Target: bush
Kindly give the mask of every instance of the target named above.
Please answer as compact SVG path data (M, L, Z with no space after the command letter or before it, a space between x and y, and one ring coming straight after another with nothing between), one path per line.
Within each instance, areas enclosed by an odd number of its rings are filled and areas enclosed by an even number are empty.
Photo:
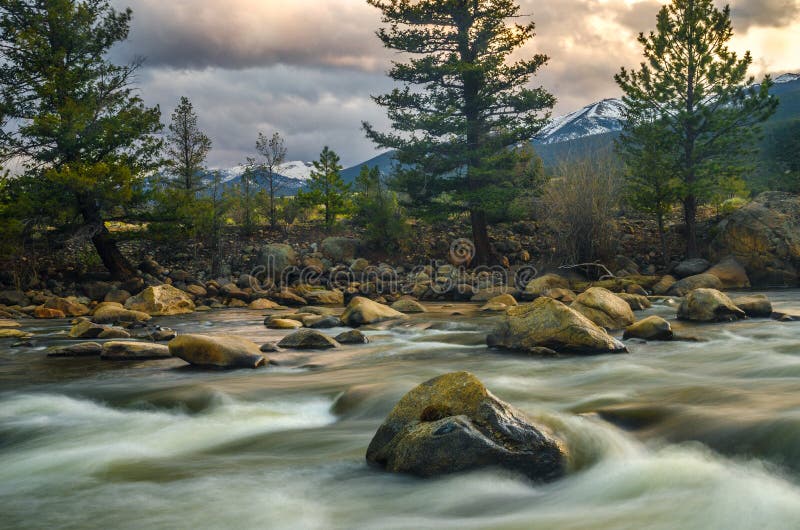
M584 160L561 164L556 168L554 178L546 185L542 201L545 219L553 234L551 245L560 261L573 264L609 258L615 255L617 232L615 219L619 204L618 200L622 186L622 173L620 168L610 157L594 160Z
M381 181L378 168L368 168L364 166L356 180L357 194L354 200L354 222L365 229L365 234L364 238L368 245L381 248L390 251L396 251L402 248L409 235L409 225L395 193L387 189Z

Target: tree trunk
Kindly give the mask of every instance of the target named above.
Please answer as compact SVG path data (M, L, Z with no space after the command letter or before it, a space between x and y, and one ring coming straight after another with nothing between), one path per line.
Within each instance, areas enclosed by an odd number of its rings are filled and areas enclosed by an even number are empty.
M119 249L116 241L105 226L104 220L90 198L84 197L78 197L80 211L85 223L90 226L96 227L97 232L91 239L102 262L114 279L121 280L126 280L136 276L136 271Z
M474 210L470 212L471 216L472 233L473 237L473 242L475 246L475 255L471 264L478 266L489 264L490 254L490 245L487 228L486 214L481 210Z
M684 218L686 229L686 250L687 258L696 258L700 257L697 241L697 229L696 225L697 205L696 199L692 194L684 199L683 204L684 208Z

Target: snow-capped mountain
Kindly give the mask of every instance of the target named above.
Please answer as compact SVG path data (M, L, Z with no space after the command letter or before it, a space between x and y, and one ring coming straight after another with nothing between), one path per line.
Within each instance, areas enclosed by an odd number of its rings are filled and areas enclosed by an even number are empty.
M313 164L309 162L299 161L293 161L285 163L278 167L277 173L288 178L291 178L301 180L308 180L314 168Z
M780 75L773 80L775 84L780 84L789 83L800 80L800 74L788 73Z
M536 143L543 144L550 144L564 142L590 136L611 132L620 131L622 127L621 123L625 108L624 103L619 99L604 99L604 100L591 104L575 112L555 118L537 135Z

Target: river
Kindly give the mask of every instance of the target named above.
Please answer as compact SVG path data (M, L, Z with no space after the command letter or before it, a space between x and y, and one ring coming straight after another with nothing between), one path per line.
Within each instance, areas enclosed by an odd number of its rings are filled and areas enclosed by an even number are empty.
M498 317L479 313L475 305L439 305L405 323L367 329L371 344L323 352L283 352L271 355L275 365L266 369L223 372L194 370L178 360L130 363L45 358L43 346L64 343L64 327L32 320L23 325L39 334L36 348L0 348L0 525L6 528L158 529L251 528L351 529L356 528L617 529L800 529L800 324L761 320L705 326L681 326L682 333L703 337L705 342L629 343L630 355L543 359L488 350L483 343ZM414 386L436 375L461 369L475 373L492 392L558 433L569 447L572 468L566 479L538 485L508 471L486 470L432 479L393 475L368 467L363 456L373 434L398 399ZM285 332L265 329L257 311L231 310L159 319L159 323L184 332L237 334L259 343L278 340ZM800 291L767 292L778 310L800 313ZM674 317L674 310L660 305L643 313Z

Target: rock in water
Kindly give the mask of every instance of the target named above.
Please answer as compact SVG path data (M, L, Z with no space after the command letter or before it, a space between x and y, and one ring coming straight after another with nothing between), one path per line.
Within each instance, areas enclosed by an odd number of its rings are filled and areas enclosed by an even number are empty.
M629 305L632 310L637 311L647 309L652 307L652 303L646 296L638 294L620 293L615 295L623 300Z
M683 278L701 274L707 271L711 265L707 260L700 258L691 258L683 261L676 266L673 271L678 278Z
M168 347L171 354L191 364L202 367L221 368L258 368L266 365L267 360L262 354L258 345L250 341L234 336L223 336L181 335L169 342Z
M108 324L121 322L132 323L139 323L149 321L152 317L147 313L125 309L122 304L113 302L103 302L96 307L91 318L92 321L99 324Z
M555 274L550 273L534 279L527 284L523 293L523 298L530 300L544 295L549 290L558 288L563 289L570 289L570 284L567 279Z
M404 313L424 313L428 310L421 304L418 301L409 299L401 299L394 302L391 306L391 308L397 311Z
M728 296L721 292L714 289L697 289L688 293L678 310L678 319L700 322L714 322L731 321L747 317L746 314L732 302Z
M282 348L303 349L327 349L340 347L340 344L332 338L314 329L301 329L283 338L277 345Z
M500 347L508 349L534 352L541 348L547 348L560 353L591 354L616 353L627 353L625 345L612 337L586 317L560 302L546 297L540 297L532 303L511 308L507 311L501 324L487 339L487 344L492 347Z
M436 377L414 388L400 400L377 431L368 448L366 458L369 463L393 472L408 473L426 477L487 467L500 467L519 472L536 481L552 480L565 475L567 458L562 444L544 429L529 423L519 411L492 395L475 376L467 372L457 372Z
M759 318L770 318L773 312L773 307L769 299L764 294L753 295L738 297L732 300L734 304L740 309L743 310L748 317Z
M188 294L170 285L166 284L147 288L139 294L127 300L125 304L125 308L130 310L143 312L153 316L160 316L177 315L191 313L195 311L195 305Z
M350 302L347 307L341 318L342 322L346 325L352 327L357 327L363 325L376 323L394 319L401 319L408 318L404 314L388 306L373 301L363 297L354 297Z
M342 333L336 336L335 339L338 343L343 344L366 344L370 342L368 337L365 336L361 331L357 330L351 330Z
M172 357L167 346L159 344L139 342L119 341L112 341L104 343L102 350L101 358L105 360L118 360L122 361L167 359Z
M667 341L673 339L674 335L669 322L658 316L653 315L631 325L626 328L623 339L636 338L647 340Z
M604 288L592 287L579 295L570 307L582 314L598 325L607 329L616 330L625 328L636 321L630 305L626 301Z
M83 343L61 347L52 347L47 350L47 357L96 357L101 355L103 348L101 344L93 342L87 342Z
M734 257L728 256L706 272L719 278L724 289L742 289L751 287L750 281L745 269Z
M673 296L684 296L691 291L697 289L709 289L718 290L724 288L721 280L715 275L707 273L686 277L672 285L666 293Z

